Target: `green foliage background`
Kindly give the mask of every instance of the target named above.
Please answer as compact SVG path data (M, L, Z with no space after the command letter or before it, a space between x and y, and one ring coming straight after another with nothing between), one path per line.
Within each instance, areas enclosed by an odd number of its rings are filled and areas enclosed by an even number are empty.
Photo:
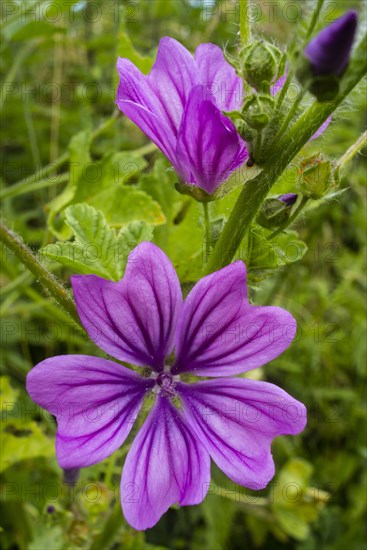
M332 201L314 204L298 224L299 237L293 235L293 247L285 240L275 243L282 253L274 262L247 248L245 259L250 269L251 297L255 304L279 305L291 311L299 322L299 337L286 353L252 375L276 383L307 405L310 418L305 432L297 437L276 439L273 448L277 474L269 488L259 494L236 487L213 468L213 485L201 506L170 510L153 529L137 534L123 520L118 499L119 477L128 445L101 464L83 470L74 490L65 485L54 455L55 422L31 402L24 387L26 373L41 359L61 353L100 354L66 315L40 288L35 280L9 252L2 249L2 385L3 421L1 435L1 548L42 549L96 548L146 549L203 549L282 548L302 550L359 550L365 547L366 537L363 519L366 511L365 368L366 343L365 280L366 149L348 165L340 186L346 191ZM160 37L170 34L191 50L209 40L232 51L237 44L238 12L235 2L171 0L68 2L64 1L44 2L4 2L13 13L3 13L2 40L2 116L0 153L4 188L3 217L67 284L71 273L95 273L115 279L121 278L130 244L153 238L171 257L187 290L199 276L203 261L203 223L200 205L174 191L175 176L166 160L123 115L115 116L116 57L129 57L145 72L149 72ZM366 127L366 85L360 85L336 115L324 136L306 147L305 157L320 151L337 160ZM255 31L285 45L294 30L295 5L309 15L308 3L280 1L272 3L256 0ZM364 1L330 2L322 26L355 5L365 20ZM233 203L236 191L212 206L213 233L221 226ZM291 170L276 185L274 192L297 191L296 175ZM50 163L54 163L47 174L42 170L34 181L25 179ZM84 253L90 242L99 242L98 259L93 248ZM254 242L262 241L255 228Z

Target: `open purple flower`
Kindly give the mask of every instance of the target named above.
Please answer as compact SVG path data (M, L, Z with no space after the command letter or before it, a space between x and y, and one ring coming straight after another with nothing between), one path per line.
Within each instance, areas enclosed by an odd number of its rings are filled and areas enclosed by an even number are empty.
M156 61L149 75L143 75L130 60L119 58L117 64L120 79L116 101L120 110L127 116L158 146L171 162L184 183L195 185L211 194L229 177L230 173L242 164L248 157L248 151L245 143L240 137L230 119L224 116L221 111L237 110L242 105L243 86L233 67L227 63L220 48L213 44L203 44L198 47L194 57L177 41L169 37L165 37L160 40Z
M27 375L27 388L33 400L57 417L56 455L60 466L67 469L85 467L103 460L121 446L127 437L147 395L155 398L155 402L128 452L121 479L121 503L126 520L137 530L152 527L172 504L195 505L204 499L210 483L210 457L234 483L254 489L264 488L275 474L270 441L281 434L298 434L306 424L305 406L273 384L234 376L256 368L274 359L288 347L296 332L296 320L286 311L277 307L256 307L248 304L245 266L240 260L200 280L184 301L176 273L167 256L152 243L142 243L130 254L125 275L120 282L111 282L94 275L74 276L72 282L77 307L82 323L89 335L105 352L119 360L147 368L140 374L110 360L82 355L67 355L47 359L40 363ZM185 381L186 374L214 378L191 383ZM170 358L175 347L175 360Z
M357 27L358 19L357 11L351 10L345 14L320 32L307 46L304 53L311 65L313 73L318 76L331 74L340 75L345 69L348 63Z

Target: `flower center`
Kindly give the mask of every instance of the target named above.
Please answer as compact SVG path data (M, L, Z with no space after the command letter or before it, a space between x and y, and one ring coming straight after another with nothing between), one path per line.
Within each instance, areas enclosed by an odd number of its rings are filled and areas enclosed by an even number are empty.
M156 384L159 388L161 393L167 397L174 397L176 394L176 385L175 381L176 381L178 377L174 376L168 372L159 373L156 379Z

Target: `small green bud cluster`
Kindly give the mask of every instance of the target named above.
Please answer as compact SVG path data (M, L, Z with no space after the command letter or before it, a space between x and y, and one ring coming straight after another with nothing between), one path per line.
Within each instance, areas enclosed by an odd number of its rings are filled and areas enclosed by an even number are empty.
M282 54L273 44L258 40L242 48L238 59L231 58L225 53L226 60L235 68L238 73L252 89L240 111L225 113L233 121L239 134L250 146L250 158L258 162L260 154L255 145L257 138L264 128L268 126L273 116L274 110L274 100L270 92L271 86L275 79L280 77L284 72L286 56Z
M281 58L281 53L276 47L269 43L258 40L242 49L240 53L240 61L242 69L242 75L251 86L259 92L269 89L272 81L277 77Z
M300 170L300 176L299 188L303 195L310 199L317 200L325 196L328 192L335 184L335 179L336 175L334 172L331 162L317 155L315 155L305 160L301 163Z
M274 106L274 101L272 97L267 95L253 94L245 103L242 112L243 119L250 127L256 130L261 130L267 126L271 120Z

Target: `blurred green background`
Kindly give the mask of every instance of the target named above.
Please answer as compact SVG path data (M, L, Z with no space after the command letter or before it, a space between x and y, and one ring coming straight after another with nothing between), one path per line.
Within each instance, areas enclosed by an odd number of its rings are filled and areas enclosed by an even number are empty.
M235 486L213 467L213 485L201 506L171 510L147 533L137 533L124 522L118 500L119 478L127 447L98 465L83 470L74 489L65 485L54 455L55 422L31 402L24 388L26 373L41 359L61 353L100 353L46 295L13 255L2 248L2 386L3 425L1 433L1 520L0 543L3 549L70 549L74 548L155 549L236 549L359 550L365 547L366 478L365 399L366 314L365 305L366 149L347 166L341 185L345 192L332 201L316 204L298 224L299 235L309 248L299 261L272 271L261 281L254 270L252 298L256 304L279 305L292 312L299 324L298 338L285 354L253 375L277 384L308 406L309 420L306 430L298 437L280 437L272 445L277 474L270 486L259 494ZM147 73L153 62L159 38L169 34L193 51L199 43L210 41L233 52L238 42L239 5L231 1L162 0L120 1L26 1L2 2L1 109L0 150L4 198L2 210L4 219L36 251L47 244L70 237L60 214L69 200L63 192L69 180L67 161L75 162L75 171L87 160L111 171L103 201L92 184L79 198L102 210L112 227L141 218L131 210L135 195L125 195L123 208L116 198L112 172L116 162L130 193L140 191L142 219L154 228L155 238L176 263L183 283L192 283L201 254L202 219L194 204L173 191L174 173L162 170L169 166L138 129L121 115L115 117L116 56L129 57ZM323 137L307 146L307 155L320 151L337 160L366 128L366 83L360 85L340 109ZM284 46L290 39L301 14L307 19L315 2L255 1L254 31ZM329 2L321 20L322 27L354 5L361 13L361 28L365 23L365 1ZM71 266L47 263L68 284ZM278 192L296 191L294 180L284 179L276 184ZM165 232L165 219L173 220L171 233ZM52 163L46 172L39 169Z

